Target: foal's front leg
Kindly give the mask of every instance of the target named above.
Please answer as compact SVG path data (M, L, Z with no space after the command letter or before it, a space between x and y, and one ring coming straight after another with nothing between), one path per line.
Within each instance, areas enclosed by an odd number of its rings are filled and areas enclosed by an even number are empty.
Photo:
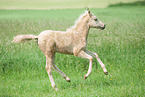
M90 54L92 56L97 59L99 63L103 69L105 75L106 74L107 75L108 74L107 69L106 69L104 64L103 63L99 58L97 54L88 50L86 50L86 53Z
M82 51L79 52L77 56L83 58L89 59L89 67L88 71L86 75L84 75L84 79L86 79L91 73L92 69L92 65L93 57L82 50Z

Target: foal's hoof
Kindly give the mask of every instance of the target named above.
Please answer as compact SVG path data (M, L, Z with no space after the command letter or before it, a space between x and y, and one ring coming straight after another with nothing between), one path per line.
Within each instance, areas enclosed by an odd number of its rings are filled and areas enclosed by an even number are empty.
M69 78L67 77L66 76L66 81L69 82L71 82Z
M68 82L72 82L70 80L66 80Z
M84 79L87 79L87 76L85 74Z
M108 72L104 72L105 75L108 75Z

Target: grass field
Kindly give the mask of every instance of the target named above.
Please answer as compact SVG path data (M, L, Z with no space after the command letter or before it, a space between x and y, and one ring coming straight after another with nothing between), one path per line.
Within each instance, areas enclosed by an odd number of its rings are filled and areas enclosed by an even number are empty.
M50 84L49 78L45 69L45 57L39 49L36 41L31 41L24 43L19 44L15 44L11 43L13 37L19 34L31 34L38 35L41 31L49 29L54 30L64 30L73 25L75 20L79 17L80 14L84 12L84 9L74 9L40 10L0 10L0 96L5 97L21 96L28 97L32 96L49 97L55 97L53 96L62 97L124 97L145 97L145 68L144 64L145 44L145 6L133 6L125 5L125 7L117 7L117 6L100 9L98 8L91 9L92 13L93 13L104 23L108 25L104 31L99 30L91 29L89 34L88 41L88 48L89 50L97 53L105 64L108 71L110 75L105 76L101 67L98 62L94 59L93 63L93 67L92 74L85 81L83 78L87 71L89 62L88 60L79 58L73 56L60 54L56 54L56 64L60 69L66 73L71 80L71 83L67 83L56 71L53 71L53 76L59 91L55 92L52 88Z

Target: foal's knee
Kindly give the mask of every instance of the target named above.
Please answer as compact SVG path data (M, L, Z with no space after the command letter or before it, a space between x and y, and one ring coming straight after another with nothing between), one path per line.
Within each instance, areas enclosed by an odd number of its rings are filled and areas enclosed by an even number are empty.
M92 62L93 58L92 55L91 57L90 55L89 60L91 60Z
M95 52L95 57L98 58L98 56Z

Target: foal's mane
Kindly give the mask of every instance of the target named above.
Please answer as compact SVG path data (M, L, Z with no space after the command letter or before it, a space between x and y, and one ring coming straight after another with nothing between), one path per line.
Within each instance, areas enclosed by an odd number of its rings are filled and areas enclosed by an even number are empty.
M79 23L83 21L82 20L87 16L88 12L86 9L85 13L81 14L77 20L76 20L74 25L67 29L66 31L75 31L76 29L79 25L77 24L81 24Z

